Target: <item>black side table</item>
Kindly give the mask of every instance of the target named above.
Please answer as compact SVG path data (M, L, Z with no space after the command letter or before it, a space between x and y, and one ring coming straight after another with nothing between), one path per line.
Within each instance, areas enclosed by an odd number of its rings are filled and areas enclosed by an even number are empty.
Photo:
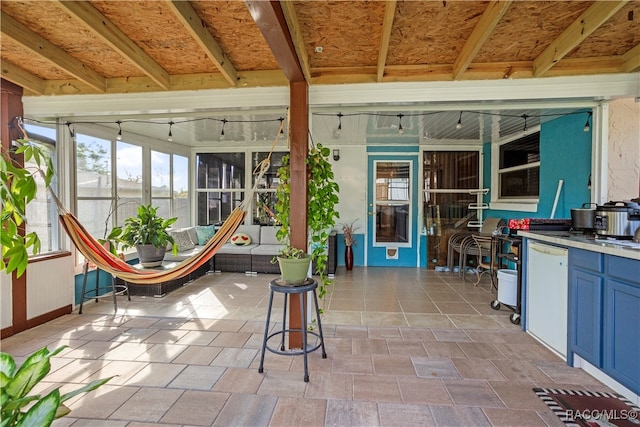
M262 374L266 349L273 353L283 355L293 356L302 354L304 358L304 381L309 382L307 354L316 350L322 347L322 359L327 357L325 349L316 289L318 285L314 279L310 278L298 285L287 285L280 279L273 280L269 283L270 291L270 295L260 362L258 371ZM286 323L288 298L289 294L301 294L301 302L300 306L302 323L301 328L288 328ZM282 325L281 329L273 333L269 334L269 328L274 295L275 291L284 295L284 305ZM305 311L306 304L304 298L308 292L312 292L315 306L315 311L318 323L318 332L309 331L307 325L307 317ZM299 331L302 335L302 350L285 350L285 334ZM273 348L268 345L268 341L275 336L280 336L281 338L278 349ZM316 337L320 341L311 348L307 348L307 338L308 334Z

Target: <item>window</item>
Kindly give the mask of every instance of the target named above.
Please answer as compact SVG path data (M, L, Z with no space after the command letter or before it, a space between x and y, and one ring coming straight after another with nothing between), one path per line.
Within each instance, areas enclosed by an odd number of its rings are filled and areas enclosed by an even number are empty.
M55 203L51 199L41 177L37 174L35 178L37 185L37 194L35 199L29 203L26 212L27 217L26 228L27 233L34 232L38 235L41 245L41 254L60 250L59 228L57 210ZM38 143L51 158L55 169L57 164L56 141L56 129L47 127L25 124L25 128L29 136L30 141ZM52 189L55 193L58 193L58 185L57 176L54 175L51 183ZM35 168L35 163L25 162L24 169Z
M271 156L269 169L265 173L254 194L253 207L253 224L274 225L272 214L275 210L276 198L275 188L279 185L280 181L276 174L282 163L282 159L286 152L273 152ZM252 171L255 171L260 162L267 158L269 152L256 152L252 154ZM255 184L256 175L252 175L253 184Z
M245 153L201 153L196 155L197 175L197 225L219 224L223 222L230 214L244 199L245 177Z
M504 199L526 199L537 198L539 194L540 153L539 146L540 133L536 132L510 142L500 145L499 150L499 198Z
M81 133L76 131L76 177L77 215L80 221L95 238L103 238L114 226L123 224L126 218L136 215L138 206L144 203L150 203L158 208L159 214L166 218L179 217L174 226L181 227L190 225L188 178L188 157L146 149L129 141L112 141ZM146 163L150 169L149 174L143 173L143 167ZM149 183L145 181L145 175L150 177ZM149 157L148 163L142 160Z

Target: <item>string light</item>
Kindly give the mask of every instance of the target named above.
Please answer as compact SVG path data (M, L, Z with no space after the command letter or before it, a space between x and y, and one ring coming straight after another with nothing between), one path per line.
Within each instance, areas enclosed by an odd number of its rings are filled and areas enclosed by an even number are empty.
M525 133L526 135L527 129L527 118L530 117L526 114L524 114L521 116L524 120L524 122L523 133Z
M342 117L344 116L340 111L337 115L339 121L337 129L337 135L340 135L342 130Z
M461 129L462 127L462 120L461 122L462 116L462 110L460 113L459 119L456 125L456 129Z
M115 122L118 126L118 133L116 139L119 141L123 140L122 139L122 134L121 121L119 120Z
M285 132L284 133L284 128L283 123L285 119L283 118L285 117L281 117L278 119L280 123L280 134L284 134Z
M222 126L220 136L221 141L223 138L224 140L225 134L224 129L227 122L226 118L222 120Z
M585 124L583 129L585 133L590 131L590 120L592 116L592 111L588 112L588 116Z
M399 123L398 130L399 134L404 134L404 130L402 124L402 117L405 116L401 113L396 116L399 118Z
M168 140L169 142L173 142L172 127L174 123L175 122L171 121L169 123L169 127Z
M72 127L72 123L68 121L64 123L68 128L69 133L71 138L73 138L75 137L75 133Z

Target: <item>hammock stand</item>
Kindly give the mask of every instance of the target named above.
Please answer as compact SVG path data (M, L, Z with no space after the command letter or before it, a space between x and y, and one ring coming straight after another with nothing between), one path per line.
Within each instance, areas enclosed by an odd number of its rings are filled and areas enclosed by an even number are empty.
M262 177L270 167L270 160L284 125L284 121L282 121L267 157L258 164L253 172L257 177L254 185L240 205L235 208L210 240L206 243L201 251L177 264L174 268L162 271L138 269L127 263L107 250L99 241L92 236L73 214L66 209L56 195L50 190L51 195L58 209L61 224L78 250L99 269L121 279L134 284L149 285L181 278L196 271L221 249L238 228L245 218L247 210L253 199L253 195Z

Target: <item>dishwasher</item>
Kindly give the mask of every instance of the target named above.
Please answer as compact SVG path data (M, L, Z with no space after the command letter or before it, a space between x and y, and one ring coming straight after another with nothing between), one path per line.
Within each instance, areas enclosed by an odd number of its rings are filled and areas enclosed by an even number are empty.
M568 249L528 240L528 248L526 299L526 330L532 335L553 350L566 359L567 349L567 330L568 290Z

